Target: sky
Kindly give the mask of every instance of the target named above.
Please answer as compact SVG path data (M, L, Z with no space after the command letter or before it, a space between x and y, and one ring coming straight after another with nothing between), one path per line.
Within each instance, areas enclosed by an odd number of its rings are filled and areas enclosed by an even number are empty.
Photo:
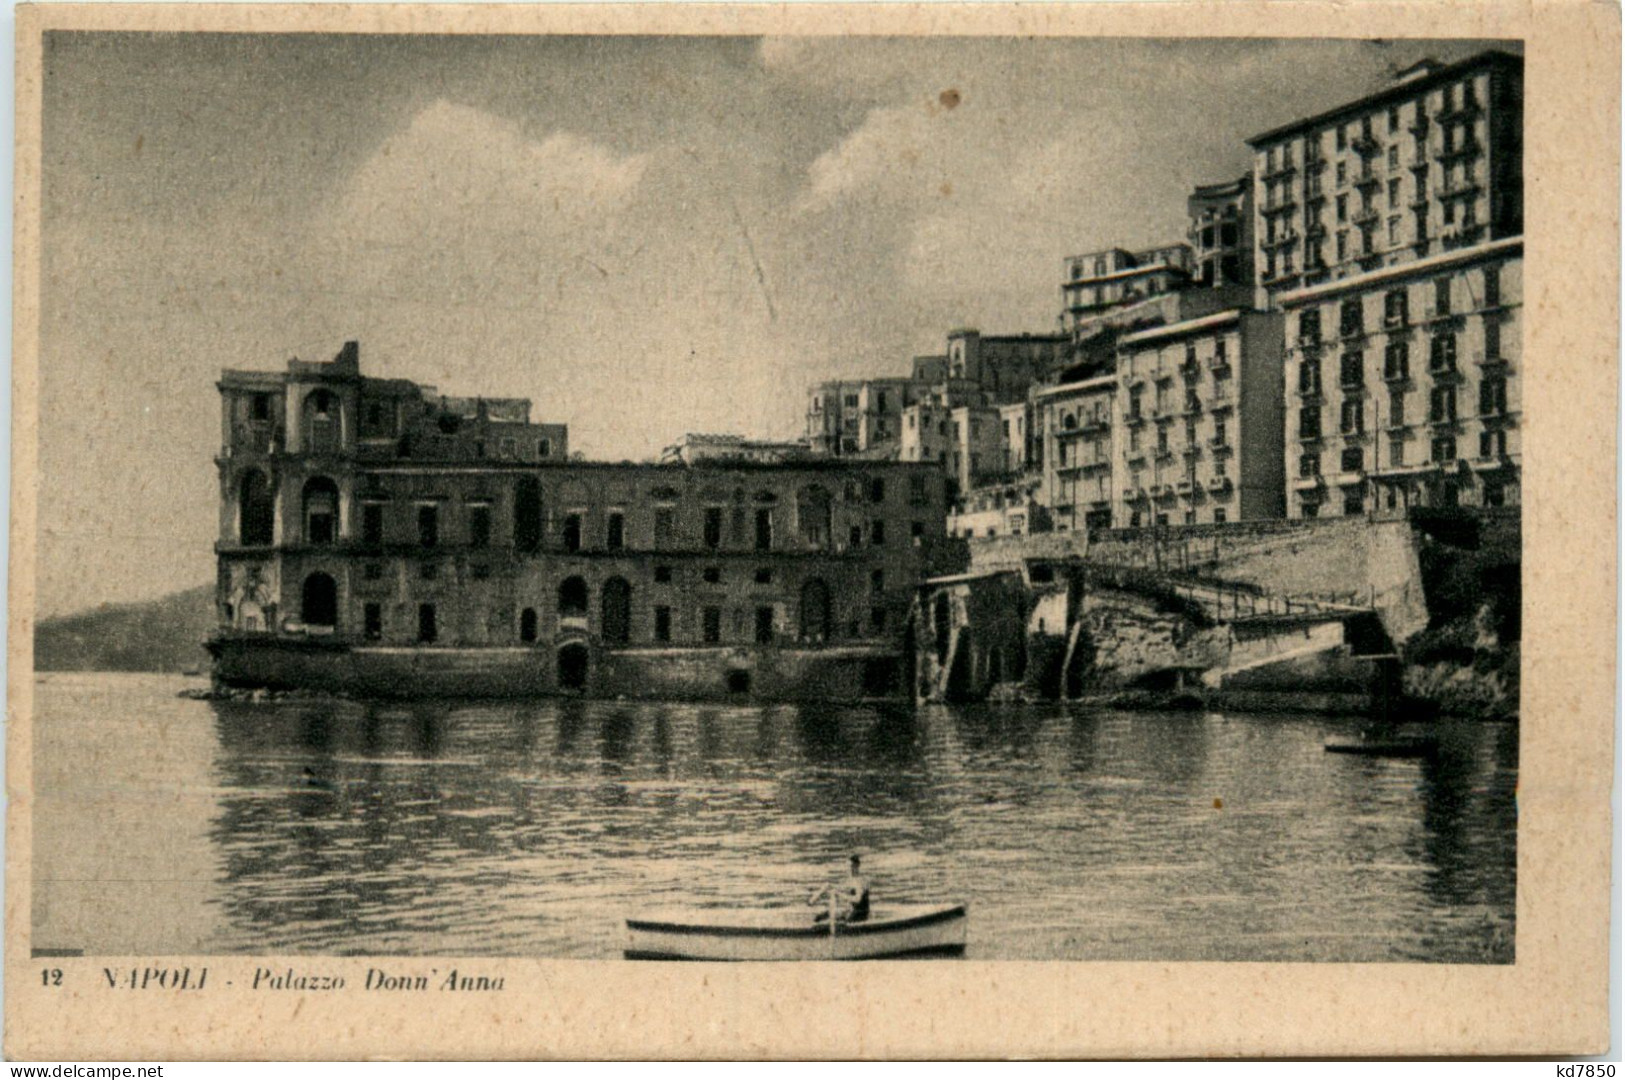
M949 329L971 325L989 333L1055 330L1063 256L1112 246L1145 247L1183 240L1185 199L1193 185L1235 179L1250 165L1244 138L1378 89L1418 58L1459 59L1487 42L1255 40L535 37L49 33L44 50L38 616L161 595L211 581L218 518L219 369L283 369L289 358L329 360L346 339L360 340L363 373L429 382L448 394L531 397L534 420L569 423L571 447L593 458L644 459L689 430L790 438L802 432L806 386L821 379L907 372L910 356L941 351Z

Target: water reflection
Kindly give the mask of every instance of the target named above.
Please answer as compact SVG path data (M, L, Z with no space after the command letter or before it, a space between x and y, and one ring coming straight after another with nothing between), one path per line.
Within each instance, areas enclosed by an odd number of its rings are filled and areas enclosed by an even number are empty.
M500 704L199 703L152 698L141 717L208 730L196 761L146 761L165 752L88 722L75 740L42 741L43 768L69 770L77 753L119 762L109 790L185 788L205 793L195 857L213 868L213 885L173 920L193 929L192 951L617 956L622 915L637 906L792 904L839 867L847 850L862 850L880 902L964 898L973 904L971 956L990 958L1511 961L1514 905L1517 731L1512 725L1460 724L1443 727L1441 755L1425 762L1327 756L1321 743L1356 722L1286 717L1119 713L1044 706L890 709L819 706L754 708L571 701ZM105 826L62 799L37 827L92 841ZM132 861L175 854L155 839L120 834ZM42 710L72 711L77 700L41 687ZM118 944L141 952L143 928L133 917Z

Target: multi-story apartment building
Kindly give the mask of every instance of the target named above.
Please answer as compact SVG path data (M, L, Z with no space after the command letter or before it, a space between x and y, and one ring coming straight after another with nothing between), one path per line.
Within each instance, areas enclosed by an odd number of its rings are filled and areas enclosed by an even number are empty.
M812 387L808 399L806 436L808 445L814 452L836 456L859 454L875 457L875 452L896 449L900 442L902 414L907 407L931 393L934 384L901 377L877 378L823 382Z
M1426 60L1401 73L1390 87L1339 107L1248 139L1254 154L1254 261L1259 277L1259 306L1274 305L1281 294L1522 232L1522 58L1491 50L1447 66Z
M910 407L903 416L899 460L912 463L936 463L950 480L950 498L956 498L988 480L1008 477L1006 446L1002 432L1002 413L1000 408L991 406L953 406L927 400Z
M1039 389L1033 396L1034 418L1042 445L1042 478L1038 499L1049 509L1051 522L1056 531L1100 530L1113 526L1113 471L1115 459L1114 434L1119 406L1119 384L1115 375L1110 374Z
M988 404L1001 405L1024 401L1031 386L1042 383L1067 362L1070 352L1070 337L1066 335L984 335L975 329L960 329L949 333L947 353L947 383L963 382L981 389L980 400L969 400L962 394L952 394L948 403L958 405Z
M789 463L610 464L562 460L564 426L528 424L529 402L447 399L407 381L363 378L353 342L332 363L291 363L286 373L225 371L219 383L223 409L217 590L219 631L211 643L217 679L231 685L323 688L373 693L495 694L565 692L671 697L755 696L759 698L909 696L903 628L916 583L928 572L946 521L945 483L937 467L828 459Z
M1280 315L1234 310L1128 335L1120 341L1117 377L1119 400L1114 521L1120 526L1225 523L1283 516L1282 320Z
M1290 336L1286 355L1288 512L1293 519L1392 511L1411 506L1506 506L1520 502L1522 240L1512 238L1449 251L1357 277L1284 293L1279 298Z
M1188 237L1193 263L1192 275L1196 283L1208 287L1251 285L1253 281L1252 192L1252 175L1225 183L1198 186L1187 200Z
M1064 260L1063 301L1062 320L1073 340L1088 330L1099 316L1113 308L1176 292L1190 284L1192 262L1190 249L1183 244L1139 252L1116 249L1071 256Z
M948 536L967 539L1025 535L1035 532L1049 531L1048 512L1039 499L1037 490L1041 483L1038 477L1024 477L981 487L969 493L957 502L950 513L947 524Z

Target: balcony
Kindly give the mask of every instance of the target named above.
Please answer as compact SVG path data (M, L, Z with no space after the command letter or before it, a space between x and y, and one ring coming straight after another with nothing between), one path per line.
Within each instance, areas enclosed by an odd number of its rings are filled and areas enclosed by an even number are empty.
M1208 440L1208 444L1215 455L1230 452L1233 448L1224 435L1215 435Z
M1385 367L1383 378L1384 382L1392 385L1409 383L1410 377L1407 364L1403 366L1391 366Z
M1381 149L1380 145L1374 137L1368 132L1364 132L1351 141L1351 148L1363 157L1375 156Z
M1181 496L1188 496L1193 494L1196 486L1192 480L1188 478L1177 481L1174 486L1176 493Z
M1322 387L1318 382L1308 386L1300 385L1297 391L1297 396L1304 401L1319 401L1323 396Z
M1459 427L1460 421L1457 416L1442 414L1440 415L1430 415L1428 422L1430 426L1436 429L1453 429Z
M1209 411L1216 415L1222 414L1233 410L1234 406L1234 399L1229 395L1216 396L1209 405Z
M1383 327L1385 331L1392 332L1409 329L1409 318L1408 311L1402 311L1397 313L1385 313L1383 320Z
M1267 218L1276 217L1293 212L1297 209L1299 204L1294 196L1288 195L1277 203L1261 206L1260 211L1261 215Z
M1475 179L1464 179L1453 183L1447 182L1441 185L1438 196L1442 199L1454 199L1470 197L1474 197L1483 190L1481 182Z
M1297 173L1297 165L1289 158L1282 161L1276 166L1261 173L1259 178L1265 182L1276 180L1292 176Z
M1376 225L1380 220L1380 214L1376 208L1368 205L1358 210L1353 216L1351 220L1357 226Z
M1366 190L1380 188L1381 178L1373 171L1365 169L1354 179L1353 186L1357 189Z
M1475 351L1473 361L1476 366L1492 369L1508 367L1509 362L1506 358L1498 353L1489 356L1483 351Z
M1233 485L1231 479L1227 476L1212 476L1207 480L1206 485L1207 490L1211 493L1221 493L1230 490Z
M1461 371L1453 363L1448 365L1438 365L1430 364L1428 370L1430 378L1437 384L1451 384L1460 383L1464 377Z
M1437 156L1438 161L1446 163L1480 155L1484 149L1483 145L1477 140L1476 136L1470 136L1457 145L1441 149Z
M1185 446L1182 450L1183 457L1188 461L1194 460L1200 457L1203 448L1198 444L1193 443Z
M1178 369L1179 373L1185 380L1190 381L1197 379L1200 375L1200 365L1193 360L1182 363Z
M1412 136L1419 141L1426 141L1430 128L1429 120L1426 115L1419 114L1412 122L1407 129Z

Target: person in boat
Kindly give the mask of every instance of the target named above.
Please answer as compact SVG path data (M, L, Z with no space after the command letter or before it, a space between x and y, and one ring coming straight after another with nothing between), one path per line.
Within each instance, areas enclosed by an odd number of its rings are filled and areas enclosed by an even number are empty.
M829 916L828 902L833 893L836 903L838 921L848 923L868 920L870 909L870 885L861 873L861 859L856 853L849 858L848 876L843 882L823 885L809 897L809 905L826 905L815 917L814 922L826 922Z

